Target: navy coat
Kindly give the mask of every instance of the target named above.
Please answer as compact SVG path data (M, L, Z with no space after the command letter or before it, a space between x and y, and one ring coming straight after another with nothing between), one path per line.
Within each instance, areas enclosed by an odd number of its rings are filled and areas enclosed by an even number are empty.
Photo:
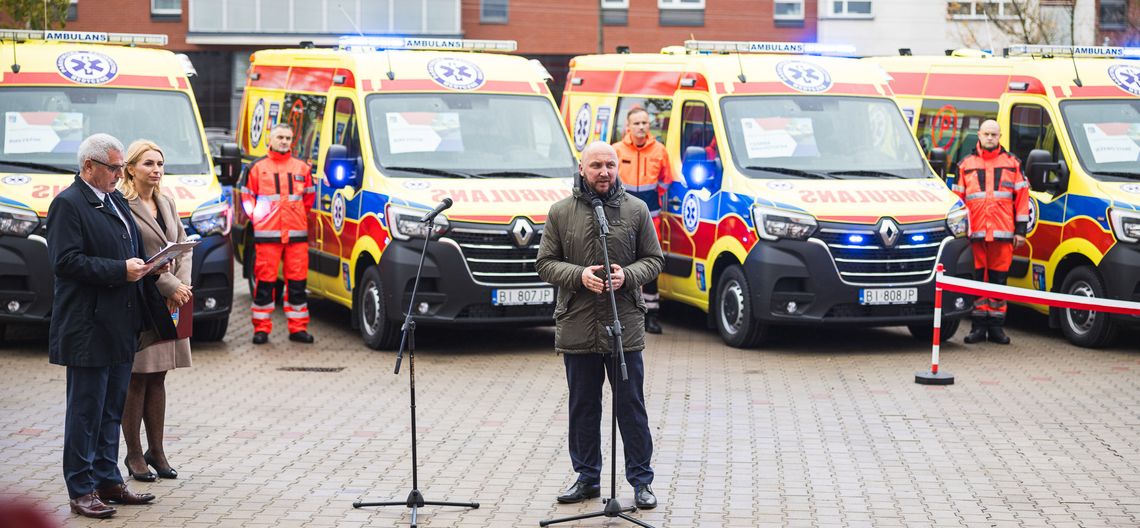
M111 193L112 199L130 226L131 234L115 212L108 209L83 180L76 174L74 183L55 197L49 208L47 236L49 257L55 277L52 315L49 333L49 357L52 364L81 367L105 367L133 360L138 344L139 332L146 328L156 328L160 334L172 339L176 336L171 317L155 285L155 276L149 276L133 283L127 281L125 260L135 257L145 258L141 238L127 203L119 192Z

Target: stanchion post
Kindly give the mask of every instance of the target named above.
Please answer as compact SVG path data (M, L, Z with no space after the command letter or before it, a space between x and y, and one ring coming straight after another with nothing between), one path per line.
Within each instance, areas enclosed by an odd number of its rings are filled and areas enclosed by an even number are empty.
M915 372L915 382L919 384L932 385L948 385L954 383L954 378L952 374L945 372L939 372L939 368L942 310L942 282L944 267L940 262L936 268L934 306L933 310L932 355L930 372Z

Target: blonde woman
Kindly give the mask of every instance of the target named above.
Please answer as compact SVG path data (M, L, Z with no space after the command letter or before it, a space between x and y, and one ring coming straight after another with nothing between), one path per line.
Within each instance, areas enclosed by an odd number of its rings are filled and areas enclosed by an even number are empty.
M168 370L192 366L189 338L159 341L153 332L144 332L140 337L140 348L135 358L122 419L122 427L127 448L125 465L132 477L141 481L154 481L157 477L177 479L177 473L168 462L163 445L166 398L164 381ZM120 186L138 226L146 254L153 255L169 242L183 242L187 236L178 215L174 200L161 192L160 186L164 171L164 156L160 147L149 140L137 140L127 147L125 177ZM174 260L171 270L158 278L157 285L172 313L191 300L191 257L188 252ZM143 452L140 439L140 426L145 422L148 450ZM152 466L157 473L149 471L148 466Z

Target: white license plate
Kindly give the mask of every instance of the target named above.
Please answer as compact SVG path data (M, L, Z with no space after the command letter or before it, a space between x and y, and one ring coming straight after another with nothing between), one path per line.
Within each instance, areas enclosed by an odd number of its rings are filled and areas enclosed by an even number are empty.
M496 289L492 290L492 304L497 306L516 305L524 305L547 304L553 303L554 299L554 288L524 288L522 289Z
M859 302L863 305L912 304L917 302L918 288L884 288L882 289L861 289L859 293Z

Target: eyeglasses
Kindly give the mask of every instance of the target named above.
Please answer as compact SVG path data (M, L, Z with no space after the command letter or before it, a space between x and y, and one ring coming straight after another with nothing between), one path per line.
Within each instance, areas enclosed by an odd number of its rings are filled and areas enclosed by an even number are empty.
M110 170L113 173L119 172L123 172L125 168L126 164L112 165L93 158L89 158L89 160L99 164Z

